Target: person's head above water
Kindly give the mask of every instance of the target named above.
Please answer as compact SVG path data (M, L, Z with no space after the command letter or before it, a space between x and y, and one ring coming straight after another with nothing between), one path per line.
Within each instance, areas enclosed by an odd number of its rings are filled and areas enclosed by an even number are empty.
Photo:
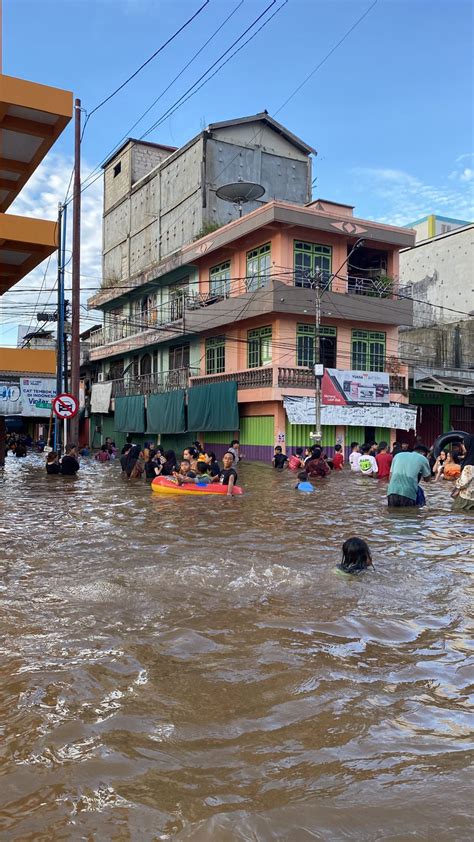
M314 459L318 459L321 457L322 451L321 447L320 447L316 445L311 448L311 458Z
M208 473L208 465L206 462L202 461L198 461L197 464L197 473L203 475Z
M383 452L387 451L388 447L388 443L385 441L381 441L378 446L378 452L379 454Z
M308 479L308 475L306 471L300 471L297 476L299 481L302 482L306 482Z
M414 447L414 452L418 453L426 457L429 451L428 447L423 444L419 443Z
M354 452L358 450L359 448L359 444L356 442L352 442L350 446L352 451Z
M362 445L360 449L362 454L366 454L370 452L372 445L368 443L366 443Z
M372 558L368 545L364 540L357 537L352 537L345 541L342 547L342 559L338 568L347 573L358 573L372 566Z
M233 456L231 453L227 452L223 455L223 465L224 469L228 469L232 467L234 461Z
M275 454L283 453L282 452L282 447L280 446L275 446L274 450Z

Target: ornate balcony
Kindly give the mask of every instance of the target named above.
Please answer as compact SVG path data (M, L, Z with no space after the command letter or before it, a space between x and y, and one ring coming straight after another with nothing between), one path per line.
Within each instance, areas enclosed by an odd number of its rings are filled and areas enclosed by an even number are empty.
M162 393L179 389L184 389L190 386L190 378L199 371L196 369L187 367L163 372L158 372L136 376L130 375L126 375L120 379L112 380L112 397L118 397L136 395L145 395Z

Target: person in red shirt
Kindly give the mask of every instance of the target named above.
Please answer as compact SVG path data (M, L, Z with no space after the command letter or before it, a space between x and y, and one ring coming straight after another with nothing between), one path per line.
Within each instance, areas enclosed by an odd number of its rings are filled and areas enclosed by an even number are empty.
M378 468L377 478L388 478L390 474L391 466L394 457L388 452L388 443L383 441L379 443L377 454L375 457Z
M332 460L334 470L339 471L343 469L344 461L344 457L342 451L342 447L340 444L336 444L334 448L334 454Z

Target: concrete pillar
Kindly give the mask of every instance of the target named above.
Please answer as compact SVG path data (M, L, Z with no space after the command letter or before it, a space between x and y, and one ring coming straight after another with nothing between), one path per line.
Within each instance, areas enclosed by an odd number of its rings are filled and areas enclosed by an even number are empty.
M285 435L286 421L286 415L282 401L275 404L274 419L274 445L280 445L284 453L286 453L286 439ZM283 435L283 439L278 438Z

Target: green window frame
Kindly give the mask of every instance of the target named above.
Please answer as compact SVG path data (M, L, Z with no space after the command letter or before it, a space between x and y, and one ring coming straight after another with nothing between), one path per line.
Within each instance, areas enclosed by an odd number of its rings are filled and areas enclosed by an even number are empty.
M315 360L315 324L297 324L296 343L296 365L304 367L313 367ZM320 338L320 358L322 363L325 367L332 368L336 368L337 342L337 329L334 327L321 325L319 330Z
M385 370L386 350L386 333L382 332L359 330L352 330L352 339L351 343L352 357L352 368L355 370L380 372Z
M248 351L248 358L247 362L248 368L260 367L268 364L272 362L272 326L266 326L248 331L247 337Z
M205 348L206 370L207 375L217 374L225 372L225 336L218 336L207 339Z
M211 296L218 296L229 297L230 293L231 267L230 261L227 261L210 268L209 273L209 291Z
M262 287L267 285L270 276L271 260L271 244L267 243L246 253L246 263L246 285L247 291L254 291Z
M325 289L330 289L331 274L332 270L332 247L314 243L299 241L294 241L294 280L295 286L309 288L313 287L315 278L320 271L320 281Z

